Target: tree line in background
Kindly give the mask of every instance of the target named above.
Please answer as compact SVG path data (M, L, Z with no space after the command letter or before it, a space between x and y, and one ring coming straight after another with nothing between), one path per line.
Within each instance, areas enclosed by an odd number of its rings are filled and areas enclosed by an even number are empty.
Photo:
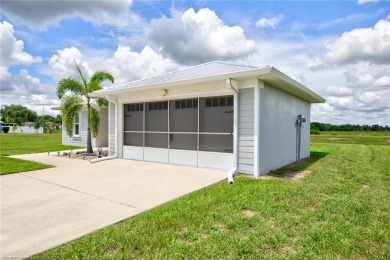
M28 125L34 127L34 129L38 129L42 126L45 133L51 133L55 130L60 128L62 124L62 118L60 114L55 117L50 115L38 116L36 112L31 110L24 106L20 105L16 105L12 104L13 105L5 105L1 106L0 113L0 120L5 123L10 124L15 124L12 126L3 126L1 130L4 132L8 132L10 129L14 131L16 130L18 126L23 126Z
M319 134L319 131L377 131L375 132L384 131L390 131L390 126L384 125L386 126L382 126L377 124L371 125L347 124L339 125L335 125L327 123L311 122L310 126L311 134Z

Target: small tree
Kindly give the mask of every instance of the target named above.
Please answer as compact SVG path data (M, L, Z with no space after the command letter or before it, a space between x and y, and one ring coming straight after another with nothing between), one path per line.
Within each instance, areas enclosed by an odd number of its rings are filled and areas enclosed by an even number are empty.
M13 134L14 132L15 134L15 132L17 129L18 125L16 124L15 123L12 127Z
M63 79L58 83L57 94L58 98L62 99L61 104L62 119L63 119L65 130L70 137L73 136L74 121L76 117L81 110L84 104L87 106L88 124L87 131L87 153L93 153L92 146L91 136L96 137L98 133L100 124L99 112L91 106L95 100L99 107L108 105L108 100L101 98L94 98L89 96L90 93L102 89L101 83L106 80L108 80L114 83L114 77L109 72L103 71L98 71L93 74L88 82L86 78L82 73L75 61L76 66L82 81L75 80L70 78ZM66 91L71 94L66 95Z

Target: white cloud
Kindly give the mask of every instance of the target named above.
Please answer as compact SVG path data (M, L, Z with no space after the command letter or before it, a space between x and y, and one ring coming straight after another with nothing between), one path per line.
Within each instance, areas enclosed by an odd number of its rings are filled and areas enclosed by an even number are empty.
M130 47L119 45L112 58L107 59L107 70L113 74L115 78L116 84L154 76L162 74L175 69L179 66L172 61L172 60L164 58L161 54L156 53L150 46L145 46L141 52L133 52Z
M217 16L215 12L207 8L200 9L197 13L191 8L182 13L176 11L172 11L172 18L163 17L151 21L151 29L149 35L151 41L161 48L162 52L169 57L182 64L195 64L218 59L225 60L248 56L256 50L255 42L247 39L242 28L238 26L228 26Z
M275 28L280 23L281 19L280 17L274 17L270 18L263 18L259 19L256 23L256 26L259 28L268 28L266 27Z
M103 70L111 72L115 79L115 84L123 83L148 77L159 75L178 68L178 65L171 60L165 58L160 54L156 53L150 46L145 46L143 50L139 52L133 51L127 46L119 45L117 49L114 53L101 52L100 55L97 51L92 55L84 55L80 50L75 47L67 48L57 51L57 54L52 56L49 60L49 65L56 80L58 81L64 78L72 77L80 81L80 77L75 67L73 59L76 61L83 73L86 73L87 77L91 76L94 71Z
M80 76L77 70L74 62L76 62L83 74L84 72L88 78L91 76L93 72L90 68L87 62L83 61L83 56L81 52L75 47L69 47L71 48L66 48L62 50L57 51L57 54L53 55L49 60L49 65L52 69L54 80L58 81L64 78L73 78L77 80L81 80Z
M39 113L42 113L42 106L55 106L59 105L59 101L56 97L56 88L50 85L42 84L39 79L29 75L28 71L23 69L17 75L13 75L7 71L6 67L0 67L1 104L3 105L16 104L20 104L32 109ZM48 115L50 111L45 111Z
M326 43L325 46L327 50L326 56L326 60L331 63L342 64L355 63L361 61L366 61L375 64L390 64L390 21L386 20L380 20L371 28L362 28L343 33L342 36L332 41Z
M349 87L338 86L334 85L328 85L324 90L324 92L328 95L338 97L345 97L352 96L353 94L353 89Z
M11 0L2 1L2 11L5 12L6 16L14 22L24 24L30 27L42 29L51 24L55 24L67 17L82 17L84 20L100 24L105 23L119 25L128 24L131 19L129 15L129 8L132 4L132 0L120 0L116 1L100 0L95 1L83 0L74 1L64 0L51 1L43 0L20 0L16 1Z
M4 67L8 67L12 65L19 64L29 64L37 62L41 62L41 57L34 57L30 54L26 53L24 50L24 41L15 39L13 25L7 22L8 21L4 21L0 23L0 33L1 37L0 44L0 66Z
M376 89L378 90L383 89L390 89L390 65L372 65L361 63L348 69L345 74L347 81L356 86L360 88L371 89L371 90Z
M369 92L365 92L357 96L357 100L363 103L379 104L383 103L384 99L385 98L378 93L373 91L367 91Z
M379 0L357 0L357 2L360 6L361 5L369 3L375 3L381 1Z

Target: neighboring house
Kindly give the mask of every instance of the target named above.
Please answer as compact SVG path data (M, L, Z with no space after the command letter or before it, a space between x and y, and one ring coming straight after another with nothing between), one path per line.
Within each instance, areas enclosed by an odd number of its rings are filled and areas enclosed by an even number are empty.
M108 138L109 153L120 158L202 167L225 169L258 176L310 155L310 111L311 103L324 103L324 99L301 84L272 67L256 67L235 65L222 62L211 62L158 76L115 86L111 88L93 92L90 96L107 98L109 102L108 124L102 123L101 131L108 131ZM86 127L84 123L87 112L81 112L79 132L80 139L85 140ZM74 144L75 136L71 142L65 142ZM64 137L65 141L70 140Z
M62 145L73 145L87 147L87 135L88 123L87 108L83 107L82 111L79 114L74 123L73 136L71 137L67 134L64 126L62 123ZM108 109L104 108L94 107L99 111L100 121L100 127L98 135L96 138L92 138L92 147L108 147ZM59 106L51 109L54 110L60 110Z

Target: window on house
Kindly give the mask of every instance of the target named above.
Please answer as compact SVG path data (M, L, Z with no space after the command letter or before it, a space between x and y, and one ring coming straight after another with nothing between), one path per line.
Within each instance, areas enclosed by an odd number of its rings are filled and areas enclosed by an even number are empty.
M193 108L197 108L198 106L198 100L196 99L188 99L184 100L180 100L172 101L170 102L174 102L175 106L173 107L176 109L182 109ZM173 108L172 106L171 109Z
M166 101L162 102L154 102L148 103L148 110L167 110L168 108L168 102Z
M206 98L205 101L205 107L209 108L210 107L218 107L233 106L233 97L231 96L223 96L225 97L221 97L217 98L218 97L212 98Z
M77 114L74 120L74 136L80 136L80 128L79 115Z

